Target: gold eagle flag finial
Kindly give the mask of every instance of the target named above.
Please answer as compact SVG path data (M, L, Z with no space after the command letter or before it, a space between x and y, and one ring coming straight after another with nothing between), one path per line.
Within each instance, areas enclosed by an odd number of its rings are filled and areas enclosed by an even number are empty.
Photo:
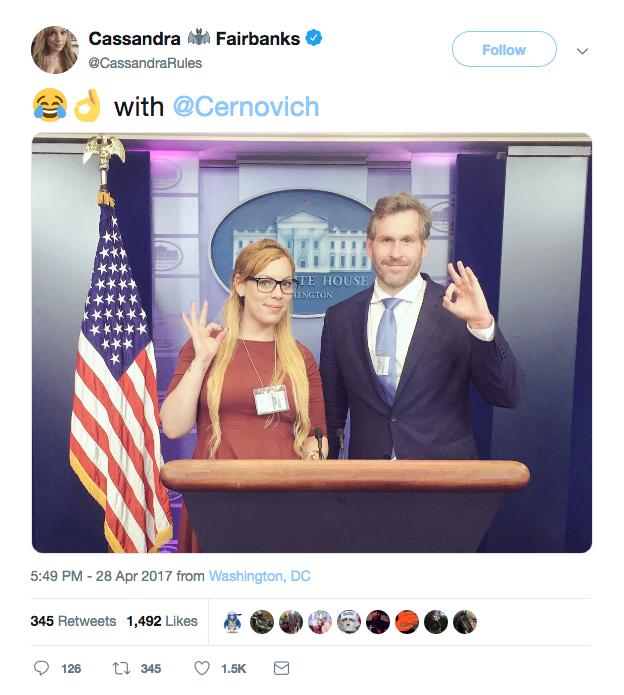
M100 191L98 194L98 204L104 203L114 207L114 201L108 191L108 184L107 175L109 167L109 161L112 156L117 155L125 164L125 150L122 143L117 137L101 134L90 138L87 142L84 152L83 159L83 164L87 162L93 154L99 156L100 160L98 168L100 172Z

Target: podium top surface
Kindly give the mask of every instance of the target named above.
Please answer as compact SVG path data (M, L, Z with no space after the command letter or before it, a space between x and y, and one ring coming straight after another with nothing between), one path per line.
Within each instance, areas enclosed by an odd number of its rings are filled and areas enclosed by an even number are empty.
M179 492L194 491L293 491L424 492L512 492L520 490L528 483L530 475L526 465L516 461L440 460L430 461L388 460L177 460L165 464L161 471L161 479L166 487Z

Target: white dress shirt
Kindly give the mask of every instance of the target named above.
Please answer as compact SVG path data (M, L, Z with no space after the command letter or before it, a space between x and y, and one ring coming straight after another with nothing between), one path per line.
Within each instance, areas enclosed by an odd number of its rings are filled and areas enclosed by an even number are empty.
M396 386L398 386L410 343L416 326L423 301L427 282L419 274L414 280L394 296L402 300L394 309L394 313L397 327L396 352L396 366L395 370ZM374 362L375 349L379 325L385 309L382 300L391 297L379 285L376 279L370 302L367 329L369 351ZM495 324L493 319L492 325L485 329L472 329L467 325L469 332L480 340L489 341L494 340L495 330Z

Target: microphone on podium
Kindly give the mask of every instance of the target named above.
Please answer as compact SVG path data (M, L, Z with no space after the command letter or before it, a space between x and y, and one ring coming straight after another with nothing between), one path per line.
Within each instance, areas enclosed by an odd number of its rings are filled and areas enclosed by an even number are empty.
M339 427L336 431L337 436L339 440L340 450L342 453L342 459L344 460L345 456L344 447L344 429L340 428Z
M321 428L315 428L314 435L318 443L318 447L319 459L321 460L323 459L322 448L322 438L323 436Z

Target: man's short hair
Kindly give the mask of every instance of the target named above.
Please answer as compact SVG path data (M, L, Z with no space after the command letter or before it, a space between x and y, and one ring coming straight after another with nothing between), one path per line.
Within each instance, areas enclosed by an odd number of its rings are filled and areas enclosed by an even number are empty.
M376 223L383 218L400 212L412 210L418 213L420 222L419 236L421 243L429 238L432 221L431 213L427 207L417 199L410 194L404 192L380 198L377 202L369 220L367 226L367 237L372 240L375 240L376 230Z

